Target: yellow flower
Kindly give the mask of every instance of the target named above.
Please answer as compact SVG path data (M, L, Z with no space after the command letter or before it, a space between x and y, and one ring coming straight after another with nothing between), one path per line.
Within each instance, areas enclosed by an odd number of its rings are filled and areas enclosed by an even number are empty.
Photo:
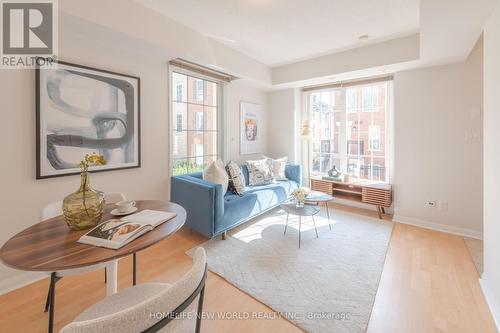
M106 162L103 155L95 154L95 153L85 158L87 159L89 163L91 163L95 165L105 165L106 163Z

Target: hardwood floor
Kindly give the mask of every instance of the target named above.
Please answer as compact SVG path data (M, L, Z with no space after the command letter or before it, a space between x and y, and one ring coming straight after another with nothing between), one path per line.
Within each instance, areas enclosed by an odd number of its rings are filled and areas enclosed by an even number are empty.
M461 237L400 224L395 224L380 284L367 332L497 332L481 291L478 282L479 276ZM217 314L238 313L251 313L260 315L261 319L209 319L202 322L202 332L303 332L284 318L278 318L271 309L231 285L217 275L209 273L206 291L204 311ZM189 269L191 262L185 251L204 241L203 237L187 229L183 229L169 239L139 253L138 258L138 283L153 281L173 282ZM0 330L7 332L46 332L48 316L43 311L48 284L48 278L0 297ZM56 305L56 332L87 307L106 296L103 272L99 271L79 276L65 277L57 284ZM131 286L131 257L119 261L119 289ZM336 206L332 209L341 209L376 217L376 212Z

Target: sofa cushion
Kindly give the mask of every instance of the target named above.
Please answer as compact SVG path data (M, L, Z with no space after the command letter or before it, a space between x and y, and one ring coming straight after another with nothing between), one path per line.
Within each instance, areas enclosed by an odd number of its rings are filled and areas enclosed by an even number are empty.
M259 186L247 186L242 197L228 192L224 198L224 214L221 221L215 225L215 233L219 232L259 214L264 211L271 208L288 199L290 195L298 186L295 181L281 181L271 184Z
M225 169L224 163L220 158L210 164L203 172L203 179L212 183L217 184L222 184L223 194L226 193L228 186L229 179L228 174Z
M253 186L258 185L263 185L268 184L273 182L274 178L272 171L272 164L268 163L268 159L263 159L261 160L252 160L246 161L249 173L249 185Z
M263 157L270 166L274 179L279 180L288 180L285 174L285 170L288 158L287 156L276 159L271 158L269 157L263 156Z
M243 175L242 170L235 162L231 161L227 164L226 169L229 179L229 188L231 192L238 195L242 195L244 191L245 183L245 179Z

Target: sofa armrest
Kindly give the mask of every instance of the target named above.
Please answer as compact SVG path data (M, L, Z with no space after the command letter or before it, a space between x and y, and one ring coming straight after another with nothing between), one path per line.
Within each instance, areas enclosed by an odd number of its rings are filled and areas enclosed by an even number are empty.
M222 185L218 184L214 184L198 178L186 175L182 176L175 176L171 178L171 201L176 203L184 207L187 213L186 226L210 238L214 236L214 229L215 221L219 220L224 213L224 200L222 192Z
M301 165L293 164L287 164L285 168L285 176L289 179L294 181L297 182L298 186L302 186L302 167Z

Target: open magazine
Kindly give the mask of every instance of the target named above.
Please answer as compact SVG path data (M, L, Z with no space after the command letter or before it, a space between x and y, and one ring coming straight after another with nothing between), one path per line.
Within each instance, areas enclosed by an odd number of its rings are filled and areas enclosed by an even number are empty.
M157 226L175 217L177 213L149 210L143 210L139 212L119 219L111 219L99 224L80 238L78 242L91 245L114 249L118 249L147 232L152 230Z

